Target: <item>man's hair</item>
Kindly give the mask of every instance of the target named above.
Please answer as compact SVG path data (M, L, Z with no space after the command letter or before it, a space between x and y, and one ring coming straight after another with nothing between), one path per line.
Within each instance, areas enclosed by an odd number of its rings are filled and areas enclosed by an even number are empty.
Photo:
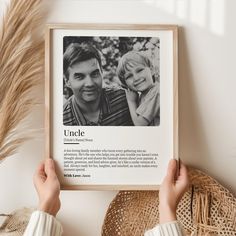
M95 47L88 43L80 43L82 44L76 43L71 43L67 48L63 56L63 71L64 75L66 78L67 80L69 77L68 68L77 63L89 60L94 58L97 59L98 63L99 63L100 69L102 69L101 62L101 58L99 52Z
M125 75L126 72L128 71L133 67L140 64L145 66L146 67L152 68L152 64L150 60L144 53L135 51L130 51L123 55L119 62L117 69L117 74L120 80L124 86L126 86Z

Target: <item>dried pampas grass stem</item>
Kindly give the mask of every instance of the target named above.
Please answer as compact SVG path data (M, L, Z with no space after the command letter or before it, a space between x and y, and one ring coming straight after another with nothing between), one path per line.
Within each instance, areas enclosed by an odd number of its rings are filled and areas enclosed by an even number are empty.
M35 97L32 89L43 80L44 60L44 40L42 27L44 24L46 13L43 0L26 0L22 1L16 0L11 0L9 6L3 19L0 31L0 116L0 161L13 154L17 149L27 138L27 131L22 131L20 127L31 110L32 107L35 103Z

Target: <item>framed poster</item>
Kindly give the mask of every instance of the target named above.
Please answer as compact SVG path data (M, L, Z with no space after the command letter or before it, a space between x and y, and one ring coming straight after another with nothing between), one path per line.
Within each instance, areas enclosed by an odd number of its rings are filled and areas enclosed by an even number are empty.
M46 115L46 156L54 158L57 163L57 169L62 189L117 190L131 189L136 190L144 190L157 189L165 174L168 163L171 158L178 158L178 39L178 27L174 25L109 25L87 24L58 24L56 25L48 25L46 31Z

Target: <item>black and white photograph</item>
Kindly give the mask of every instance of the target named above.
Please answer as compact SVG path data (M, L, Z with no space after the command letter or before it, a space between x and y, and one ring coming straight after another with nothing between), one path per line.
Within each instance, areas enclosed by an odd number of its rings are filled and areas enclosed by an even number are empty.
M160 126L160 38L156 37L134 37L100 36L63 36L63 126Z

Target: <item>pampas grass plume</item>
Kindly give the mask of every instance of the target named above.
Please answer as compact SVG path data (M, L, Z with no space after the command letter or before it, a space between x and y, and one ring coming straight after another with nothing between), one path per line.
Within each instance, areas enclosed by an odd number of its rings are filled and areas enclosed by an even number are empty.
M42 26L44 26L46 14L45 7L43 0L11 0L4 17L2 23L0 30L0 161L16 152L18 147L29 138L26 130L22 130L21 126L30 112L36 101L33 92L33 88L39 84L44 79L44 39Z

